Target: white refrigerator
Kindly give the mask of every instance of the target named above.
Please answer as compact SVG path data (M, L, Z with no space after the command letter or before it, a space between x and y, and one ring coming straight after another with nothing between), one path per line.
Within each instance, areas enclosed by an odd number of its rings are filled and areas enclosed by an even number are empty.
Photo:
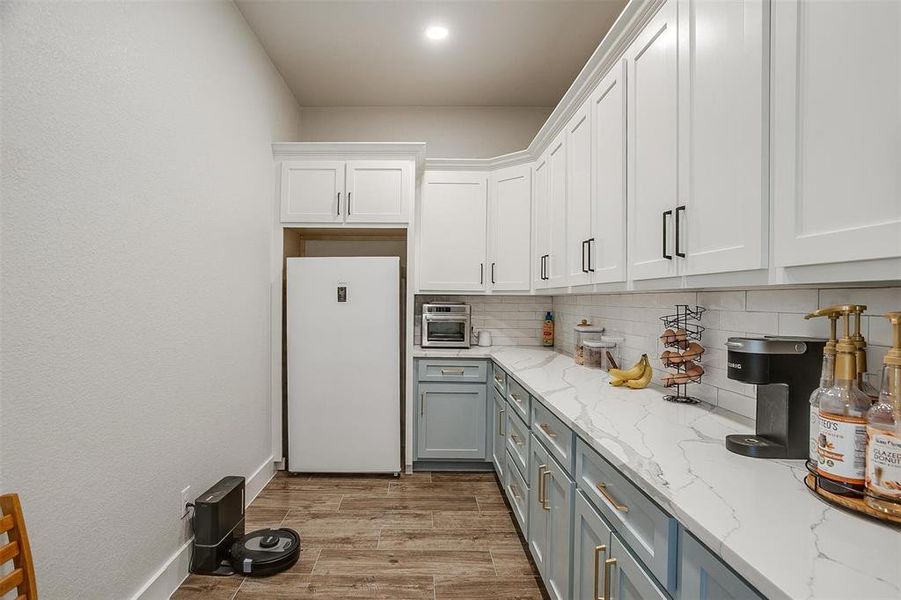
M359 473L396 473L400 471L400 397L399 258L394 257L287 258L287 285L288 469L293 472Z

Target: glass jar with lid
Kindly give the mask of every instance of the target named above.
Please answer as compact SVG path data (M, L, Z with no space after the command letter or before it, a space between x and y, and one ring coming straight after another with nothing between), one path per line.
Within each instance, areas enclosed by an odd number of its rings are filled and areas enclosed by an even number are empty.
M600 341L605 329L600 326L590 324L585 318L581 322L574 327L574 349L573 354L575 363L582 365L585 364L585 350L584 345L585 341Z

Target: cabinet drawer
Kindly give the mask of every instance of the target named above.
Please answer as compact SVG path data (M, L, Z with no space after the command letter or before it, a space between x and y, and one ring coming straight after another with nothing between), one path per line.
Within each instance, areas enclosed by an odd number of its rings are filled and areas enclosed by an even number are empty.
M507 376L503 369L493 362L492 377L495 388L504 396L506 396L506 388Z
M605 564L605 583L610 586L611 593L605 597L627 600L635 599L648 600L668 600L669 596L660 587L651 575L629 550L623 540L614 532L611 536L610 556L613 560L612 564Z
M506 470L505 493L511 505L515 517L524 536L528 534L528 509L529 489L519 470L515 464L516 460L508 452L506 453L507 461Z
M613 525L614 529L652 573L671 593L676 588L676 556L677 522L648 498L632 483L579 438L576 447L576 481L579 488L600 510L601 514Z
M512 378L508 376L507 381L507 398L511 406L520 416L524 422L528 422L530 413L530 396L523 388L523 387Z
M687 600L691 599L708 600L763 600L761 596L749 585L684 529L681 531L680 570L680 598Z
M572 475L573 471L574 442L575 438L574 433L566 425L539 402L535 400L532 404L532 430L537 439L541 441L560 463L569 475Z
M506 447L513 459L522 473L528 473L529 449L529 440L530 438L528 429L524 422L508 409L506 423Z
M485 382L487 375L487 361L478 360L430 359L420 359L418 366L418 380L428 382Z

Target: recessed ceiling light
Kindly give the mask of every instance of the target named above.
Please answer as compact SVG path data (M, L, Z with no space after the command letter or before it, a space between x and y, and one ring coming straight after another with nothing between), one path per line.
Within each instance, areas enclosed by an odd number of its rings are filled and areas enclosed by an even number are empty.
M436 25L432 25L426 29L425 34L427 38L433 41L438 41L446 39L448 36L449 32L447 28L443 26Z

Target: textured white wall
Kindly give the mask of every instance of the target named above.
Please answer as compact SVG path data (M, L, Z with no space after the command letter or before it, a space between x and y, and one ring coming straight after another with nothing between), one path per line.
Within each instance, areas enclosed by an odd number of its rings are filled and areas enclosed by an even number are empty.
M531 107L455 107L374 106L370 107L303 107L301 140L313 142L335 142L354 141L427 142L427 157L456 158L487 158L525 149L548 117L553 108Z
M179 547L187 536L176 515L181 487L190 484L195 495L226 474L249 475L270 456L269 371L269 276L274 176L270 142L297 139L299 107L231 2L137 3L0 3L2 54L2 191L0 274L2 282L2 421L0 429L3 488L22 494L42 598L129 598Z

